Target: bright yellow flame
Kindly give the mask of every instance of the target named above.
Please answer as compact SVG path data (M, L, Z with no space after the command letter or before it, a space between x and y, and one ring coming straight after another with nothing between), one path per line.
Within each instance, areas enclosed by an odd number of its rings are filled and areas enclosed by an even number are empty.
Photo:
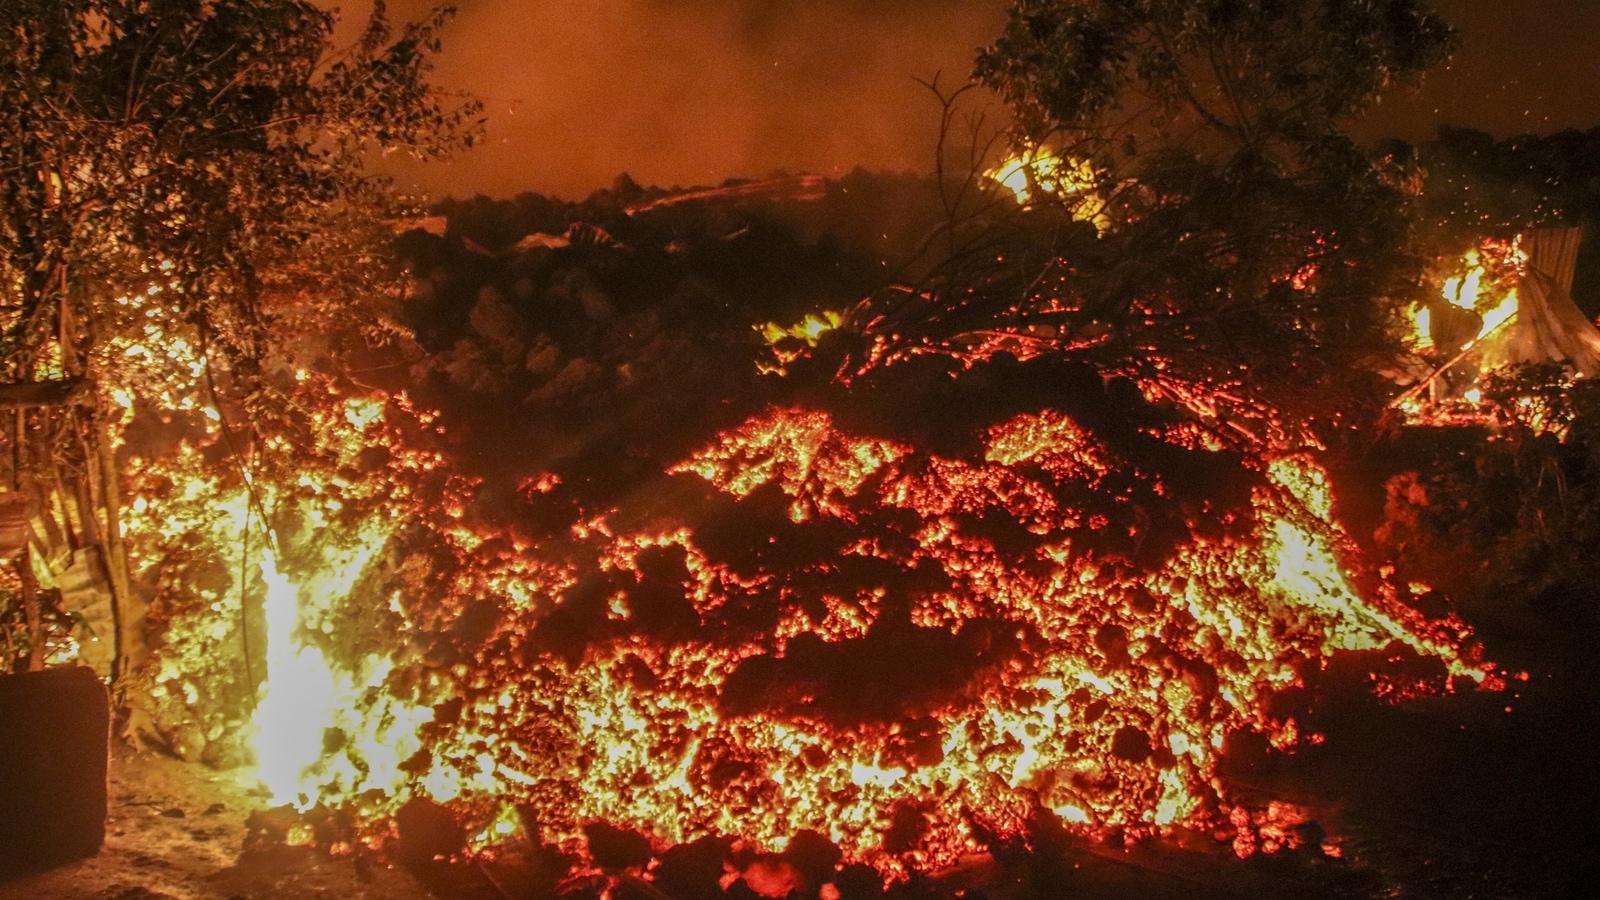
M268 591L264 610L267 623L267 679L264 694L254 716L259 777L272 794L273 802L308 806L315 798L302 794L302 777L322 755L325 730L332 719L333 677L320 650L299 644L294 635L299 624L299 593L287 577L279 572L271 549L264 551L260 567Z
M1419 306L1414 315L1414 328L1413 339L1416 347L1422 351L1433 350L1434 344L1431 335L1431 311L1425 306Z
M776 344L787 338L797 339L815 347L823 334L839 327L843 320L842 314L834 311L826 311L818 315L809 313L800 323L786 327L774 322L768 322L755 327L769 344Z
M1518 306L1518 293L1517 289L1511 289L1498 305L1483 315L1483 324L1478 336L1481 339L1498 328L1505 322L1515 316Z
M1479 252L1472 250L1465 257L1467 268L1465 275L1447 279L1443 287L1443 295L1446 300L1461 308L1471 310L1475 308L1478 302L1482 287L1482 283L1485 272Z
M986 173L988 177L1013 191L1019 204L1026 204L1030 198L1031 190L1028 173L1029 163L1024 157L1012 157L998 167Z
M388 540L391 524L375 518L339 541L320 541L302 592L278 570L274 556L267 550L260 566L267 585L267 680L253 721L260 780L271 790L273 802L306 808L331 793L351 797L369 790L384 793L387 804L401 803L409 777L400 766L422 747L418 730L434 716L428 705L404 701L382 690L395 666L394 659L374 653L347 670L332 668L320 649L301 638L308 626L327 619L330 609L302 601L304 595L332 605L348 602L362 573ZM328 747L328 734L338 735L337 750Z
M1477 250L1471 250L1464 256L1465 274L1446 279L1441 290L1442 298L1458 308L1481 313L1482 324L1475 340L1481 340L1517 314L1518 293L1515 288L1509 289L1491 308L1483 309L1485 303L1494 302L1496 292L1487 288L1488 272L1481 253ZM1418 350L1427 351L1435 348L1431 333L1431 313L1426 306L1421 306L1414 312L1412 341ZM1519 258L1513 254L1510 263L1519 265Z
M1087 222L1102 213L1104 204L1094 192L1097 181L1093 165L1086 160L1064 159L1041 147L1010 157L999 166L986 172L987 177L1012 191L1019 204L1026 205L1035 199L1035 191L1059 197L1077 196L1087 201L1074 217Z
M1484 285L1487 273L1480 254L1474 250L1467 254L1465 260L1468 268L1464 275L1447 279L1443 288L1443 296L1451 303L1463 309L1477 311L1486 299ZM1491 333L1517 313L1518 292L1513 288L1505 294L1495 306L1482 313L1482 325L1476 338L1480 339Z

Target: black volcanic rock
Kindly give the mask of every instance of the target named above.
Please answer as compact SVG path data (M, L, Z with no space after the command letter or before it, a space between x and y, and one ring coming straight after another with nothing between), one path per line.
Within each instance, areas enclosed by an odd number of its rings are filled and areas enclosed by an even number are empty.
M725 839L707 836L670 848L661 855L659 864L652 874L656 883L672 900L712 900L722 895L720 880L724 873L724 865L731 855L730 843Z
M643 869L653 857L654 851L649 839L634 831L618 828L603 822L593 822L582 827L590 855L596 865L609 870Z
M422 863L456 854L466 847L466 833L450 811L432 801L419 797L409 801L396 813L396 823L399 833L399 855L404 862Z

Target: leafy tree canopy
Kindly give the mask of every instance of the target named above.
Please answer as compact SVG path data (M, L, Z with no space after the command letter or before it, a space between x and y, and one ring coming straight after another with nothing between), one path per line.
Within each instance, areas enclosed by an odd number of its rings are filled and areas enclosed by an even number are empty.
M375 151L438 155L470 142L479 124L477 104L443 95L426 78L448 10L398 30L390 27L381 1L354 46L335 52L330 42L335 18L306 0L7 0L0 4L0 382L80 388L79 375L100 390L87 405L78 400L16 415L9 421L9 486L37 510L75 501L82 534L53 530L51 559L72 559L78 546L90 547L114 597L118 676L136 669L143 654L143 602L128 584L109 396L128 408L130 394L193 400L203 381L215 406L222 407L212 362L258 414L264 408L260 363L269 349L359 322L356 304L371 297L383 274L384 183L365 172L364 161ZM19 569L29 628L28 666L40 665L42 618L26 549ZM243 455L226 424L221 433L237 457Z
M1013 149L1027 158L1053 153L1072 177L1060 180L1035 167L1037 190L1021 211L947 266L938 302L908 331L910 339L949 344L952 336L1007 330L1034 341L1039 336L1109 374L1126 375L1156 394L1263 399L1303 423L1319 413L1383 405L1370 376L1395 349L1395 315L1420 289L1424 259L1413 251L1418 174L1411 161L1364 151L1342 130L1350 117L1376 101L1381 91L1447 57L1455 35L1423 0L1016 0L1000 38L978 56L974 78L1002 98L1014 114Z
M1246 150L1271 154L1280 165L1294 165L1296 156L1326 143L1343 144L1342 124L1374 102L1384 90L1444 60L1455 43L1451 28L1422 0L1021 0L1013 6L1003 34L978 57L977 76L1010 104L1026 137L1034 141L1080 138L1102 163L1117 150L1132 156L1152 140L1157 151L1185 150L1210 155Z
M116 328L109 299L158 287L163 297L143 314L195 328L237 358L252 358L269 330L262 299L289 252L326 231L329 219L379 199L381 185L364 172L363 161L373 151L438 155L471 140L478 106L440 94L426 79L448 11L395 31L380 3L356 44L336 54L330 44L335 17L304 0L11 0L0 6L0 286L5 308L0 356L14 378L29 378L47 356L67 366Z

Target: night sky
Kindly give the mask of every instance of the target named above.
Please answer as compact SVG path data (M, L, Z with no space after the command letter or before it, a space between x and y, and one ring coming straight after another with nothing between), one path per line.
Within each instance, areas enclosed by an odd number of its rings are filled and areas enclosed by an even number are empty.
M969 74L976 50L999 33L1005 0L454 0L462 13L449 29L436 77L443 86L470 91L486 101L490 127L487 143L449 164L387 165L401 188L444 194L509 196L530 189L576 199L609 183L623 170L647 185L701 185L783 169L836 175L854 168L929 170L939 107L917 81L942 72L944 84L955 85ZM1463 47L1449 66L1431 72L1420 92L1391 97L1355 129L1363 137L1429 138L1441 122L1480 128L1502 137L1600 125L1600 0L1434 0L1463 36ZM389 0L395 18L420 17L436 0ZM366 13L364 0L345 0L346 31Z

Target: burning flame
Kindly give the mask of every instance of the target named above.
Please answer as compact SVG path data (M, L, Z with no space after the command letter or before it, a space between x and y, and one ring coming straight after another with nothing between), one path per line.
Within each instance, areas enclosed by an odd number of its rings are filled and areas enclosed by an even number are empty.
M785 328L774 321L755 326L757 330L769 344L777 344L786 339L799 340L808 346L815 347L823 334L839 327L843 320L842 313L834 311L825 311L820 314L808 314L797 324Z
M1469 251L1463 259L1464 274L1447 278L1442 285L1441 296L1453 306L1480 314L1482 324L1473 340L1481 340L1498 329L1517 313L1518 291L1514 285L1499 288L1489 284L1489 274L1482 254L1477 249ZM1425 306L1419 306L1413 316L1413 343L1420 350L1426 351L1434 349L1432 334L1432 312ZM1486 246L1506 256L1509 265L1519 266L1526 262L1519 248L1500 242L1489 242Z
M984 173L986 177L1011 191L1019 205L1024 206L1047 196L1068 201L1072 205L1073 219L1091 223L1102 230L1110 225L1105 216L1106 201L1098 189L1100 180L1094 166L1087 160L1060 157L1042 146L1022 150Z
M334 677L320 649L300 643L297 633L300 623L298 591L278 570L275 556L270 549L264 551L259 569L266 584L265 616L267 623L267 673L264 694L254 714L259 775L276 803L296 803L306 807L315 796L307 797L302 776L322 757L324 732L334 720Z
M839 328L844 320L844 314L834 311L825 311L819 314L807 314L798 324L783 326L776 322L769 322L754 326L756 330L770 346L772 360L761 360L757 362L757 370L764 374L786 374L788 365L806 354L806 349L816 347L824 334Z
M1432 338L1432 316L1431 311L1427 306L1419 305L1413 314L1413 344L1419 351L1431 351L1434 347L1434 342Z
M997 167L985 172L985 176L1011 190L1020 204L1025 205L1033 198L1035 190L1053 194L1069 191L1087 190L1093 187L1093 170L1083 163L1069 164L1045 148L1034 148L1009 157Z
M422 747L421 729L432 717L439 679L425 679L396 688L407 656L396 652L393 629L410 627L394 599L359 624L350 620L371 589L364 583L401 523L420 509L413 478L430 472L440 459L397 446L387 451L388 469L369 478L353 477L362 452L394 441L383 400L329 394L321 382L304 376L300 383L315 445L300 448L294 478L260 479L242 470L217 467L199 441L186 440L162 460L132 459L133 494L126 508L131 532L142 537L135 571L157 587L158 607L196 610L173 616L153 665L151 692L170 727L193 728L212 743L236 730L274 802L303 808L340 797L371 818L403 804L411 777L401 765ZM231 723L224 704L206 692L235 695L254 711L247 722ZM244 627L257 596L263 630ZM209 440L217 440L215 419L206 416ZM355 641L370 645L352 654Z

